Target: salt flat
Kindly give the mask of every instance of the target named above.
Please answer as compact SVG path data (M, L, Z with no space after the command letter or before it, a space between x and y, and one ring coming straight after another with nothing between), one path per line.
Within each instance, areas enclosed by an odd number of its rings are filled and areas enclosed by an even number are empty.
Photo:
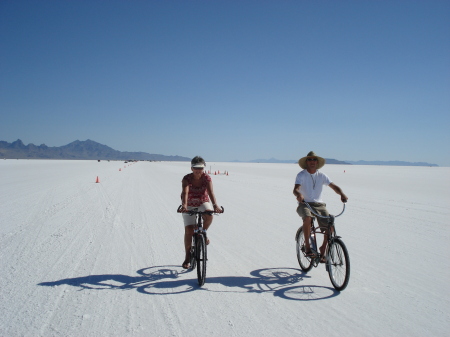
M305 274L300 270L296 259L294 235L301 222L295 211L296 202L292 192L296 175L301 168L294 164L209 163L218 202L225 207L225 213L216 217L209 232L210 240L207 279L204 287L198 289L195 272L187 272L180 267L184 256L182 216L176 213L180 198L182 176L190 172L189 163L173 162L141 162L130 164L102 161L0 160L0 336L202 336L447 336L450 327L449 300L449 269L450 168L327 165L322 169L349 197L346 213L336 221L338 232L348 247L351 263L351 277L347 289L340 293L334 290L323 265ZM324 197L330 212L337 214L342 208L338 195L326 187Z

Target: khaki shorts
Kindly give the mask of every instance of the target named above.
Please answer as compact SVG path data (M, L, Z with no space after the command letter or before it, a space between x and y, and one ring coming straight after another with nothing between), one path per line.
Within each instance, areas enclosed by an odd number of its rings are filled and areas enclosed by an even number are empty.
M304 219L307 217L316 217L320 227L327 227L328 225L328 219L317 217L313 214L311 212L307 206L303 203L299 203L298 207L297 208L297 212L302 219ZM329 214L326 208L326 204L324 203L316 203L312 202L314 203L309 203L309 204L314 211L319 214L324 216L328 216Z
M182 213L184 224L185 227L191 225L196 225L196 216L194 215L190 215L186 213ZM206 202L201 205L197 207L193 207L189 206L186 208L189 210L198 209L198 211L213 211L214 209L211 203L212 202Z

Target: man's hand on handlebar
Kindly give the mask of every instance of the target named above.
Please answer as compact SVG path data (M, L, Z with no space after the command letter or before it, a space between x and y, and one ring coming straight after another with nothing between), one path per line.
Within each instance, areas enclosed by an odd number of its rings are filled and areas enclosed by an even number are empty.
M304 198L302 194L301 193L297 193L299 194L296 196L297 201L301 203L304 203Z

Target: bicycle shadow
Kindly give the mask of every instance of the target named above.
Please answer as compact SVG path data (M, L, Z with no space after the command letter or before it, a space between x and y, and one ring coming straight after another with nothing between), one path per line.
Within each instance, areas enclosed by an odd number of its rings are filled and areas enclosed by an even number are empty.
M86 289L101 290L126 290L135 289L142 294L155 295L165 295L185 293L197 290L216 292L261 293L271 293L275 296L286 299L306 301L326 299L336 296L340 293L332 288L310 285L298 285L299 282L303 282L308 276L300 270L292 268L272 268L260 269L250 272L250 276L232 276L208 277L205 285L201 289L198 285L196 277L187 279L184 275L189 275L191 271L187 271L178 266L168 265L166 266L155 266L141 269L137 271L138 276L131 276L118 274L91 275L82 277L70 278L52 282L42 282L37 285L53 287L64 285L79 287L81 291ZM196 276L196 270L191 272ZM220 286L226 287L224 291Z

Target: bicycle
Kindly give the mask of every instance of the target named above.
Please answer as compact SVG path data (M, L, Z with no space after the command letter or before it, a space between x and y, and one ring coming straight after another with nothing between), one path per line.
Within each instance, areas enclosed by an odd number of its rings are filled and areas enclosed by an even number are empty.
M204 285L206 277L207 248L207 231L203 227L203 219L202 215L205 214L212 215L216 212L212 211L200 211L196 208L182 212L181 211L181 204L177 210L178 213L186 213L190 215L195 215L196 219L196 223L192 240L190 251L190 269L193 270L197 267L197 271L198 283L200 287ZM222 212L223 213L225 209L221 206Z
M295 237L298 263L304 272L308 272L313 266L317 267L321 261L323 259L332 284L336 290L341 291L347 287L350 275L350 261L348 251L340 236L336 236L335 218L341 216L345 210L345 202L342 211L339 215L333 216L334 215L324 216L316 213L306 201L306 205L315 216L312 217L310 236L310 246L312 253L312 257L310 254L306 255L305 248L305 237L303 231L303 225L298 229ZM321 256L317 248L316 234L325 234L328 238L325 256ZM328 226L322 226L314 227L315 217L328 218Z

